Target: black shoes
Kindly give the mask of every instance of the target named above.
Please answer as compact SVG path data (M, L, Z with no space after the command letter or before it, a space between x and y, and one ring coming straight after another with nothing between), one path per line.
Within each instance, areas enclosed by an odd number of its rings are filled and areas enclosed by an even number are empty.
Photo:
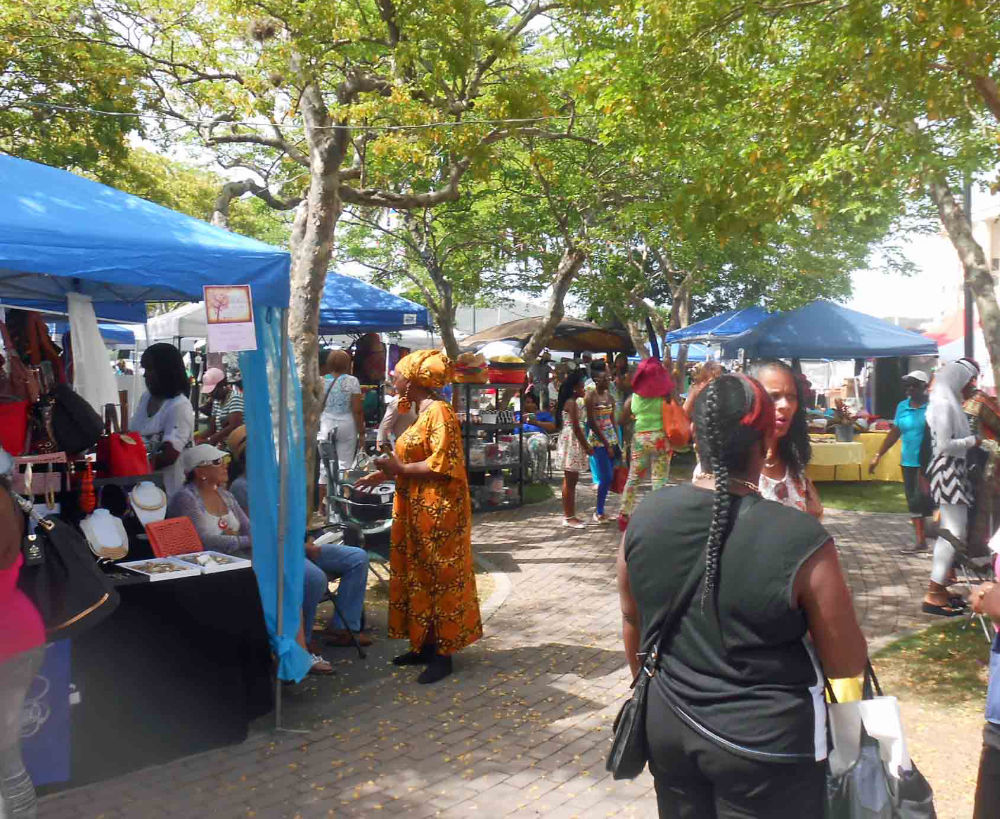
M426 668L419 676L417 680L418 684L431 684L439 681L450 675L453 670L452 657L448 656L435 655Z
M398 666L402 666L425 665L431 663L436 658L435 646L431 645L426 645L418 652L411 651L393 658L392 663Z

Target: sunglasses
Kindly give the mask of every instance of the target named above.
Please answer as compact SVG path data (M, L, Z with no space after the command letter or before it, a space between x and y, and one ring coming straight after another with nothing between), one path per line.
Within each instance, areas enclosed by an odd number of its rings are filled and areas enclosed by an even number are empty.
M231 461L231 457L228 453L211 461L206 461L198 464L197 467L216 466L221 466L228 465Z

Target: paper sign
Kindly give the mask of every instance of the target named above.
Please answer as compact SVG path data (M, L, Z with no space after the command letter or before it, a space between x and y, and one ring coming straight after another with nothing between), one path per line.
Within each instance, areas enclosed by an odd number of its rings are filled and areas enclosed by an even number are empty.
M207 322L208 350L212 352L231 352L256 350L257 346L253 316L251 289L249 285L237 286L203 286Z
M412 325L416 325L417 321L417 315L413 313L405 313L403 316L403 324L406 326Z

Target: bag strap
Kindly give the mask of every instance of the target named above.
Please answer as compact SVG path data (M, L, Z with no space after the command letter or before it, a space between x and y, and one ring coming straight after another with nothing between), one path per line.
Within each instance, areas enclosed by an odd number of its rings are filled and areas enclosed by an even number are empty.
M651 632L640 656L644 657L643 665L633 681L633 688L643 672L651 676L655 673L662 648L673 627L685 613L704 574L704 553L702 549L687 576L679 594L664 605L658 612L653 622L659 624L657 630ZM759 501L759 496L747 495L739 498L739 510L729 529L731 531L735 524L754 503L743 503L751 497Z
M347 373L343 373L332 381L328 387L325 393L323 401L320 407L321 411L325 409L326 405L329 395L339 379L341 377Z
M110 436L112 432L119 433L121 431L118 418L116 405L109 403L104 406L104 430L106 436Z

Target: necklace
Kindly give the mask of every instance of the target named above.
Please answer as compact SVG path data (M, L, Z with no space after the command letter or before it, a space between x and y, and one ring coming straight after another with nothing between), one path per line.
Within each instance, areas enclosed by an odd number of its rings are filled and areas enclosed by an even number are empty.
M759 494L760 490L758 485L742 479L730 477L728 480L731 485L734 484L741 486L750 490L751 492ZM702 473L699 479L715 479L714 473Z
M162 508L165 504L165 497L161 492L159 495L158 503L154 505L145 505L138 500L138 499L134 490L130 496L131 502L140 509L146 511L156 511Z

